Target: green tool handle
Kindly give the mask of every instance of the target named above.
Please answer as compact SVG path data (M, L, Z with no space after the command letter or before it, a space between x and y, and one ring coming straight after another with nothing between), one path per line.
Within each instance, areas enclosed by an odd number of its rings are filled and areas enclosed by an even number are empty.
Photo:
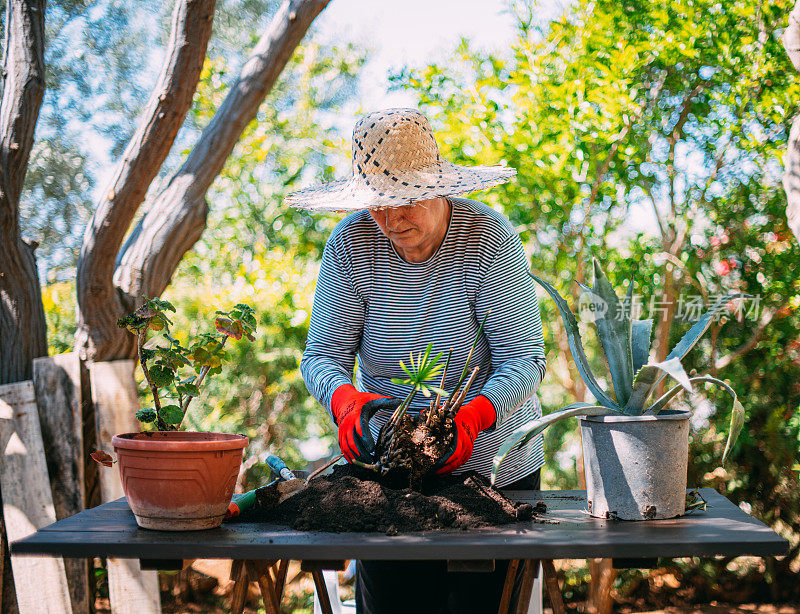
M253 490L245 493L234 495L232 500L228 507L226 518L236 517L242 512L250 509L254 507L257 499L256 490Z

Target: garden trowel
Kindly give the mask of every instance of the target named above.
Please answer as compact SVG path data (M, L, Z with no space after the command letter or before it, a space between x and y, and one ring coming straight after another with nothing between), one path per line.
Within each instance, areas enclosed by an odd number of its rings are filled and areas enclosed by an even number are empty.
M284 461L277 456L271 455L266 460L267 464L278 477L267 485L248 492L234 496L228 507L226 518L236 517L242 512L257 506L266 509L274 507L305 488L308 471L293 471L289 470Z

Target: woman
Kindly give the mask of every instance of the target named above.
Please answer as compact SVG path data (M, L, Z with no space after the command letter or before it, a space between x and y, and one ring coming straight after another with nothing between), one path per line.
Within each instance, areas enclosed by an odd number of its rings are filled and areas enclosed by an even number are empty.
M470 364L481 368L465 402L456 414L456 444L438 468L439 474L474 470L488 477L497 448L517 426L542 414L536 393L546 367L539 310L523 247L512 225L505 217L478 201L453 197L510 180L516 172L504 167L462 167L443 160L425 115L414 109L391 109L366 115L353 130L353 177L293 193L286 200L294 206L314 210L355 211L334 228L324 250L313 306L307 345L300 367L309 391L330 413L339 430L339 444L347 459L373 460L363 429L370 429L373 440L392 412L384 406L369 420L364 420L363 406L380 399L405 397L408 390L390 380L405 377L398 363L433 343L434 352L454 350L444 389L453 390L481 321L487 317ZM358 612L422 611L419 604L428 604L431 612L483 612L497 609L508 562L499 562L492 574L448 574L443 561L388 562L358 561L356 584ZM496 485L511 488L539 488L539 469L544 462L541 437L509 455L501 467ZM412 416L428 403L420 395L411 406ZM359 365L353 381L356 357Z

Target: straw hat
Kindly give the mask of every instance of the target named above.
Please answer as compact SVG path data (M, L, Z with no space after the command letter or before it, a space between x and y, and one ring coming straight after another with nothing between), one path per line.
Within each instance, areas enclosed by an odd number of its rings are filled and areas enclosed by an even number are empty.
M460 166L443 160L427 119L418 109L396 108L371 113L362 118L354 127L352 141L353 170L351 178L326 183L322 185L293 192L286 197L285 202L297 208L321 211L347 211L369 208L397 207L436 197L463 194L506 182L516 175L515 169L501 166Z

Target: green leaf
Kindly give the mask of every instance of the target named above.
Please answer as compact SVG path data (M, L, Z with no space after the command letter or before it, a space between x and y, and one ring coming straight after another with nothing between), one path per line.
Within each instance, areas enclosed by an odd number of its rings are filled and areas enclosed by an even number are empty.
M640 368L648 362L651 343L650 337L653 323L653 319L646 319L642 320L634 320L632 323L632 354L634 373L638 372Z
M614 402L606 392L601 389L592 373L582 344L577 321L566 302L554 287L534 274L529 272L533 279L545 289L557 305L566 329L569 346L577 368L584 382L596 399L603 405L610 408L618 408L618 404Z
M176 386L177 391L181 394L195 396L199 396L199 390L197 386L191 383L181 383Z
M173 382L175 375L173 370L167 365L162 363L158 363L149 368L149 377L153 385L157 387L163 387L168 385Z
M714 316L724 307L733 300L739 298L752 298L751 294L745 294L741 292L737 292L720 297L694 324L681 338L672 350L667 356L665 363L673 359L682 360L689 352L706 332L714 319ZM650 389L651 392L661 381L666 376L666 372L662 372L656 375L655 380ZM637 405L641 403L640 411L643 411L647 402L647 397L637 399ZM629 401L628 405L633 408ZM647 396L651 396L649 392Z
M707 330L712 322L717 313L731 301L738 298L751 298L751 295L742 293L732 293L719 298L698 320L683 336L666 358L668 359L675 358L683 359Z
M183 412L178 405L171 404L162 407L160 413L161 419L168 425L180 425L183 418Z
M697 376L689 379L690 383L695 383L704 382L713 383L725 389L733 398L733 404L728 434L722 460L722 464L724 465L743 427L745 416L744 409L734 389L727 382L711 376ZM685 390L685 386L677 385L665 393L648 408L645 413L650 415L654 415L660 412L672 399Z
M635 415L640 415L645 412L648 400L653 391L666 374L675 378L687 391L692 391L691 383L679 359L673 358L659 363L653 363L643 366L637 373L634 379L632 395L623 410L626 414Z
M631 346L631 332L632 322L629 314L625 312L624 308L596 258L593 260L594 276L594 285L591 289L584 285L580 284L592 299L595 305L595 317L594 322L599 340L609 366L617 403L622 406L630 398L634 373ZM633 284L630 283L628 293L632 294Z
M157 417L156 412L154 408L149 407L138 410L135 415L136 419L141 422L146 423L150 423L155 422Z
M459 389L465 380L468 372L472 355L489 316L492 311L488 309L482 320L478 330L475 336L462 372L456 385L455 390Z
M238 340L242 338L244 331L241 321L237 319L232 320L218 316L215 321L216 330L225 335L234 339Z
M501 464L510 451L516 446L521 446L540 434L551 425L559 421L570 417L584 415L604 415L619 414L619 410L600 405L594 405L582 402L578 402L566 406L541 418L527 422L516 429L500 446L493 460L493 466L491 474L491 483L494 484Z

